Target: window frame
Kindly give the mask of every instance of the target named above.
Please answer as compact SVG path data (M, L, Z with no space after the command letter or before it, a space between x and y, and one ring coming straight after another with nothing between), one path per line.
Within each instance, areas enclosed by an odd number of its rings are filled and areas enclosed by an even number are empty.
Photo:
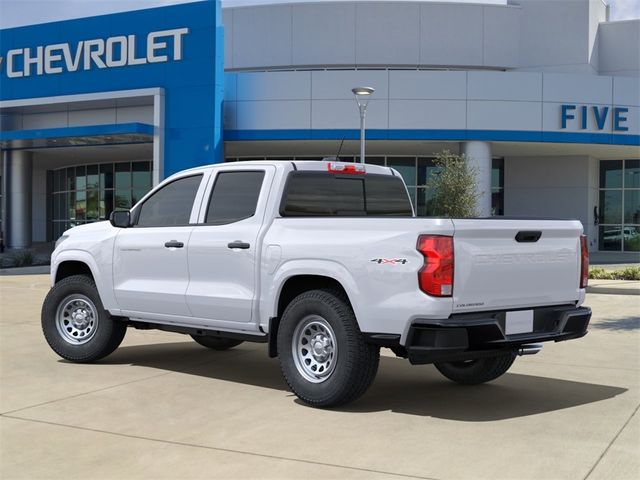
M194 212L199 212L201 206L202 198L201 194L203 187L207 182L208 176L206 171L196 171L170 180L147 193L131 210L132 221L131 222L132 228L164 228L181 227L194 226L193 217L194 219ZM197 189L189 216L189 221L185 224L163 225L149 225L141 226L138 224L141 211L148 200L168 186L176 182L197 176L201 177L200 182Z

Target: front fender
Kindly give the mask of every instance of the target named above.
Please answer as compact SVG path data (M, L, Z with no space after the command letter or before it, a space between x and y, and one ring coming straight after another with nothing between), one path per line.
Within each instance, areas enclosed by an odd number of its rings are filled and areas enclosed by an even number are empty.
M83 250L73 249L59 251L52 256L51 271L51 286L55 283L58 268L63 263L67 261L75 261L84 263L89 267L95 282L101 300L104 308L114 315L119 315L120 313L114 294L112 286L112 281L111 268L104 269L100 269L96 260L89 252Z
M305 259L301 260L292 260L282 263L273 274L263 279L263 285L269 285L269 288L263 290L260 309L260 325L264 331L268 331L269 319L277 316L278 302L283 286L288 279L300 275L316 275L334 279L341 284L347 294L357 319L361 309L360 302L360 293L356 281L345 267L340 263L330 260L314 260Z

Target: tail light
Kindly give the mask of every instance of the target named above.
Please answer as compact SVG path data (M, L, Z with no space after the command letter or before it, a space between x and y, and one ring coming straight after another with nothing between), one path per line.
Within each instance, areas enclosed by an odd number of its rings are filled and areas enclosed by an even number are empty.
M589 257L587 239L586 235L581 235L580 239L581 253L581 269L580 284L580 288L586 288L588 283L589 267Z
M328 170L330 173L353 174L366 174L366 169L364 164L349 164L329 162L328 165Z
M433 235L421 235L418 239L417 249L424 257L424 265L418 273L419 286L422 291L432 296L441 297L452 297L453 289L454 261L453 237L449 236Z

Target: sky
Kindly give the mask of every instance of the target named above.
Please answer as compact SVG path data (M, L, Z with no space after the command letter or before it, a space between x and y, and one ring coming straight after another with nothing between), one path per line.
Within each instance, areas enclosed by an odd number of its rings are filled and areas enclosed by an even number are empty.
M194 0L0 0L0 28L4 28L81 17L173 4L186 3ZM612 6L611 13L611 20L622 20L634 18L640 18L640 0L605 0ZM224 6L298 2L303 0L222 0ZM436 0L441 2L446 1L477 3L490 3L505 4L508 0ZM336 1L334 0L312 0L316 1Z

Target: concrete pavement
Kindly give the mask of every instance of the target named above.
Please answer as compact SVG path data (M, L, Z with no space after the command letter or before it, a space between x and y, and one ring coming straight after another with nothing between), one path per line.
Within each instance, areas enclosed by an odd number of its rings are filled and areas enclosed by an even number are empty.
M228 352L209 351L184 336L159 332L130 330L121 348L101 363L80 366L62 361L46 346L39 327L39 307L48 287L46 276L0 277L0 478L386 478L409 477L437 479L634 479L640 477L640 305L638 296L588 294L588 302L596 314L588 336L580 340L547 345L539 355L518 359L509 373L491 384L466 388L446 381L432 366L413 366L384 352L376 382L367 394L355 404L336 410L316 410L300 405L281 378L277 361L267 357L265 345L244 344Z

